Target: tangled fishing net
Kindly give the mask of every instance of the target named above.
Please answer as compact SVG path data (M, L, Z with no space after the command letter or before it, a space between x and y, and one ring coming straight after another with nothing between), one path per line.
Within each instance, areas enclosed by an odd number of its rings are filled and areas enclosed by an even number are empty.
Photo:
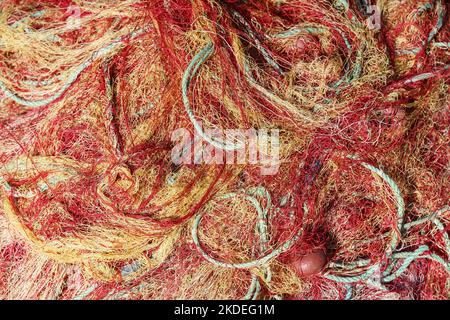
M2 0L0 10L0 299L448 299L450 294L450 203L449 199L450 53L449 6L445 0L313 0L65 0ZM227 152L236 151L239 142L228 144L207 134L207 129L275 130L279 132L279 169L263 175L264 163L173 163L172 154L175 144L172 133L182 127L202 143Z

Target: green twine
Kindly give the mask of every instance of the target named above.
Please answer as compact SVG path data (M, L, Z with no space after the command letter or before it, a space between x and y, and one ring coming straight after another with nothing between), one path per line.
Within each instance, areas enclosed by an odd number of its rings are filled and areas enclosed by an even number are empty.
M197 73L202 64L211 56L214 51L214 44L210 41L200 52L196 54L185 71L182 80L182 97L183 103L185 107L186 112L197 133L206 141L215 147L223 150L230 151L241 149L245 146L243 143L234 144L226 143L222 141L216 140L209 136L203 131L202 126L197 120L191 108L189 99L188 94L189 87L191 82L193 78Z
M328 86L333 89L337 89L345 83L349 84L360 77L362 71L362 67L360 62L362 57L363 46L357 52L356 62L352 69L346 64L344 74L340 79L334 83ZM328 28L324 27L317 27L308 26L304 27L295 27L285 31L276 34L271 37L276 39L280 39L292 37L297 35L301 33L306 33L315 35L319 35L325 33ZM335 29L339 34L344 41L350 56L351 55L352 47L349 40L341 30L337 28Z
M423 254L429 250L429 246L423 245L412 252L407 252L393 253L399 243L400 237L394 229L390 234L392 238L390 246L386 253L386 257L392 259L392 262L386 267L380 280L386 283L395 280L405 272L411 263L417 259L430 259L440 263L450 274L450 263L445 261L443 258L435 254ZM446 206L431 215L416 221L405 224L403 224L404 212L405 205L400 190L394 180L392 179L380 169L366 163L361 163L361 165L380 176L390 187L395 197L397 208L397 221L396 225L398 230L403 231L426 222L431 221L435 224L438 229L443 232L443 237L445 242L447 255L450 259L450 240L444 226L437 216L450 209L450 206ZM351 276L344 275L342 276L329 273L325 275L326 278L334 281L348 284L365 280L370 281L370 277L381 268L379 264L375 264L362 274ZM370 264L370 260L365 259L346 264L336 263L330 263L328 268L335 269L354 270L358 268L366 267ZM397 263L401 259L405 261L395 270Z
M98 59L109 54L114 50L121 46L123 41L128 37L132 39L137 37L149 31L149 28L144 28L132 33L128 36L117 38L113 42L106 46L101 48L93 53L89 59L82 64L78 66L75 70L69 77L65 84L51 96L47 98L40 100L33 101L24 99L19 97L15 94L0 80L0 89L5 93L6 97L23 106L33 108L42 107L52 103L61 97L75 82L83 71L84 71L90 66Z
M346 285L347 292L345 297L344 300L351 300L353 295L353 287L350 285Z
M78 295L77 296L72 299L74 300L82 300L84 299L90 294L97 288L97 285L95 284L93 285L92 285L83 292Z
M419 247L419 248L412 252L408 252L402 253L397 254L396 257L392 257L395 259L404 259L404 260L401 266L395 271L391 274L387 276L387 272L383 273L383 281L386 282L390 282L394 280L404 273L410 264L422 254L426 251L429 250L428 246L424 245ZM387 270L392 270L392 267ZM396 263L396 261L393 262Z
M243 269L248 269L258 267L262 265L266 264L271 260L290 249L293 243L297 241L302 231L299 232L289 240L279 247L268 254L258 259L246 262L240 263L233 263L223 262L215 259L208 255L203 249L200 244L198 236L198 228L202 218L203 214L200 213L195 217L193 226L191 230L191 235L194 243L197 249L202 256L208 261L218 266L226 268ZM254 204L257 211L261 210L258 203L256 206L257 200L252 197L246 197L252 204ZM235 194L229 194L229 196L235 196Z
M204 259L217 266L225 268L244 269L248 269L261 266L265 266L265 276L268 283L271 279L271 272L268 266L269 261L275 258L284 252L290 249L293 243L297 241L300 236L301 231L282 245L268 254L258 259L242 263L230 263L217 260L206 253L201 246L198 236L198 228L202 218L203 213L199 213L195 218L191 231L191 235L194 243L198 251ZM270 195L266 189L262 187L249 189L244 196L254 207L258 213L258 217L257 230L260 235L262 250L267 249L266 244L268 240L266 223L268 213L271 203ZM251 297L256 298L259 293L260 287L260 283L256 276L252 276L252 282L248 291L244 298L248 299ZM266 198L267 204L264 210L254 195L262 196ZM235 193L229 193L220 197L220 199L227 199L235 197L239 195Z

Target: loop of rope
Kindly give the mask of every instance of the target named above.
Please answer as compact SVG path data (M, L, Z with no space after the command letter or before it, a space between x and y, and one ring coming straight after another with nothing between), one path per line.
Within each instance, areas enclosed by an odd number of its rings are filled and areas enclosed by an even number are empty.
M450 206L447 206L428 217L405 224L403 222L405 207L404 201L398 186L393 179L388 176L385 172L369 164L362 162L361 165L381 177L389 186L395 198L397 209L397 218L396 227L389 233L391 236L391 242L389 247L386 252L386 259L393 259L392 263L387 266L381 277L380 281L385 282L390 282L394 280L404 273L410 264L416 259L427 258L439 262L450 274L450 264L436 254L423 254L430 249L424 244L412 252L408 252L394 253L398 244L401 239L401 232L419 224L431 221L435 224L440 231L446 231L443 225L436 216L450 209ZM380 269L380 264L377 263L361 274L352 276L344 275L339 275L328 273L325 276L326 278L334 281L348 284L366 280L369 281L371 276ZM370 264L370 260L359 260L348 264L332 263L329 264L329 269L333 269L337 268L341 269L350 270L366 267ZM448 235L444 232L443 236L446 246L447 255L450 257L450 243ZM404 259L403 264L392 273L399 259Z
M289 249L294 242L299 238L300 232L280 247L263 257L252 261L241 263L229 263L217 260L206 253L201 246L198 236L198 228L203 214L199 213L195 218L191 233L193 241L198 251L204 259L217 266L225 268L248 269L261 266L265 266L265 271L266 281L270 283L271 277L270 267L266 264L271 260ZM254 207L258 213L258 217L257 230L260 235L262 251L266 249L266 244L268 240L266 220L271 201L270 194L262 187L249 189L244 196ZM247 293L243 299L256 299L260 291L260 285L258 277L253 274L251 284ZM258 200L252 195L257 195L264 196L267 201L266 207L263 209ZM236 197L239 194L233 193L228 193L219 198L223 200Z
M42 107L52 103L61 98L64 93L72 86L81 74L89 67L99 58L107 55L120 46L127 39L133 39L148 32L151 29L145 28L140 30L133 32L127 36L120 37L116 39L111 43L101 48L93 53L90 58L76 68L74 72L70 75L64 85L51 96L47 98L40 100L33 101L22 98L13 93L10 89L8 89L4 82L0 81L0 89L5 93L6 97L23 106L33 108Z
M183 103L185 107L186 112L197 133L206 141L213 146L220 149L228 151L232 151L241 149L244 147L244 143L239 143L235 144L221 141L214 139L204 132L201 125L197 120L191 108L189 99L188 94L190 84L194 77L197 73L202 64L211 56L214 51L214 44L210 41L200 52L196 54L185 71L182 80L182 97Z
M267 264L271 260L290 249L293 243L297 241L302 231L300 231L290 239L283 244L279 247L268 254L258 259L246 262L240 263L231 263L220 261L212 257L207 253L204 250L201 245L198 235L198 230L201 220L203 216L203 213L199 213L195 218L191 231L191 235L194 243L198 251L202 256L206 260L212 263L217 266L225 268L240 269L248 269L258 267ZM245 194L245 197L255 208L259 214L265 214L259 203L258 200L251 196ZM223 196L222 199L225 199L236 196L235 192Z

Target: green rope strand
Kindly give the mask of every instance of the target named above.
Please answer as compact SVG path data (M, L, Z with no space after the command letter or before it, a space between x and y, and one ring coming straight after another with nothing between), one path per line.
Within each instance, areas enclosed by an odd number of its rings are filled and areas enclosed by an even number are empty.
M391 282L396 279L404 273L412 262L418 259L430 259L440 263L450 274L450 263L445 261L443 258L433 253L427 254L423 254L429 250L429 246L423 245L412 252L404 252L394 253L400 239L400 235L395 230L383 236L391 235L392 239L391 244L386 253L386 258L393 261L386 267L380 280L383 282ZM404 216L404 202L400 190L395 182L381 170L366 163L361 163L361 165L380 176L390 187L395 197L397 208L397 230L406 231L413 227L430 221L434 223L439 230L443 232L443 236L445 244L446 253L450 258L450 244L449 237L442 222L437 217L450 209L450 206L446 206L432 214L421 219L409 223L403 224ZM353 276L341 276L328 273L324 277L337 282L346 283L350 283L368 280L375 271L379 270L379 263L368 269L365 273ZM354 270L358 268L366 267L370 264L370 260L365 259L345 264L333 262L328 265L329 269L337 269ZM399 260L403 260L403 263L396 269Z

